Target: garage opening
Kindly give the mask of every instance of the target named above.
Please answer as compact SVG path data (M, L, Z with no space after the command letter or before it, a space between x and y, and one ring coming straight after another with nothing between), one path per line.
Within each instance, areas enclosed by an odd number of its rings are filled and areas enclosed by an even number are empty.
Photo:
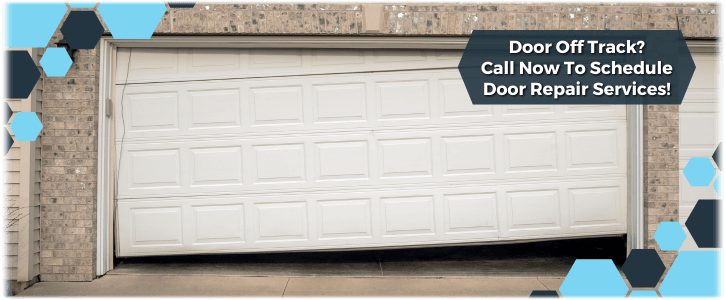
M118 48L114 92L115 151L118 168L117 235L117 257L269 252L376 249L492 243L531 243L536 248L546 240L621 236L627 232L627 176L626 107L610 105L472 105L456 67L460 58L461 50L232 49L171 48ZM498 245L491 249L506 249L512 245Z

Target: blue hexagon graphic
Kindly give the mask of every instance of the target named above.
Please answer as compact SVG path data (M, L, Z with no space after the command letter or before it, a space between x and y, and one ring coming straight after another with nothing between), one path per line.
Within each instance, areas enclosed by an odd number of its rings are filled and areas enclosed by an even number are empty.
M684 175L691 186L709 186L713 178L716 173L715 169L709 158L705 157L692 157L687 164L683 171Z
M655 290L633 290L628 297L631 298L631 297L636 298L646 297L647 298L652 297L659 298L659 296L656 292Z
M64 77L71 66L72 65L72 61L67 52L65 48L47 48L40 61L42 67L47 76L52 77Z
M101 3L97 9L112 35L114 39L149 39L161 20L167 8L164 3ZM130 19L129 16L135 16Z
M71 8L94 8L96 4L96 2L70 2L69 4Z
M6 20L6 47L13 48L45 48L65 14L67 10L65 3L60 2L58 3L11 3L7 5Z
M685 240L686 239L686 235L684 231L679 222L661 222L658 227L654 235L654 238L662 251L678 251Z
M715 297L719 295L719 251L681 251L678 255L659 288L661 295L665 297Z
M715 181L713 186L718 195L721 196L720 189L721 191L721 184L720 180L721 176L720 174Z
M35 112L18 112L10 125L10 128L13 132L15 136L18 141L35 141L43 127Z
M4 123L2 124L7 124L12 116L13 114L13 112L7 103L8 102L3 102L6 103L3 117Z
M563 297L624 297L628 292L628 287L611 259L577 259L568 273L559 290Z

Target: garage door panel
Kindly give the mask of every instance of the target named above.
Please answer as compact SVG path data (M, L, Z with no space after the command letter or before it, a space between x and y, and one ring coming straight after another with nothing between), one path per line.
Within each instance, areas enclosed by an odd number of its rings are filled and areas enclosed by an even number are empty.
M124 118L115 120L117 128L126 128L124 140L142 139L157 140L164 137L227 135L250 136L281 132L285 133L318 131L332 133L339 131L368 131L377 129L426 128L455 125L506 126L528 123L557 123L570 120L625 120L625 107L602 106L592 109L531 105L493 106L471 104L458 72L454 70L441 71L382 73L363 77L355 74L346 75L293 77L285 79L255 79L214 81L203 83L177 83L130 85L125 88L117 87L117 94L116 109L124 112Z
M367 72L385 70L403 70L437 68L456 68L463 52L462 50L367 50L327 49L170 49L136 48L131 51L131 65L128 69L129 48L119 48L116 78L116 84L135 83L166 82L193 80L285 76L319 74Z
M503 106L472 105L457 69L459 52L297 49L281 51L225 49L178 49L174 58L169 51L141 49L132 55L162 59L149 65L132 64L130 85L119 79L116 91L116 148L120 166L118 191L120 256L205 253L317 250L498 241L625 233L626 152L625 106L539 106L535 105ZM124 52L119 54L119 74L125 74Z
M137 199L183 193L221 193L277 191L304 191L314 189L368 189L383 185L409 184L414 185L438 185L469 181L544 180L551 178L579 178L583 176L625 176L627 163L624 139L625 125L617 122L604 122L600 124L577 124L575 131L571 125L482 128L465 127L458 130L378 131L369 134L272 136L264 138L200 140L194 139L154 143L124 143L121 161L122 172L129 175L120 177L120 199Z

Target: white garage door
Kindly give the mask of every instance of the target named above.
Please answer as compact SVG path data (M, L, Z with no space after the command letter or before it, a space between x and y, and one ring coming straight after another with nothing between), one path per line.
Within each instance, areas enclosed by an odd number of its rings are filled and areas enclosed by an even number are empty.
M400 246L621 234L626 232L626 106L473 106L456 69L461 53L457 51L214 50L134 48L129 63L129 49L120 49L116 79L116 148L121 157L118 190L120 256L196 253L279 251Z
M680 109L679 117L680 125L679 179L680 193L679 220L688 234L688 238L680 250L699 250L688 232L685 223L693 208L699 199L721 199L713 187L713 181L709 186L701 187L691 187L682 172L691 157L711 157L716 148L721 140L721 111L720 92L718 87L720 71L718 55L711 53L692 53L693 58L696 65L696 70Z

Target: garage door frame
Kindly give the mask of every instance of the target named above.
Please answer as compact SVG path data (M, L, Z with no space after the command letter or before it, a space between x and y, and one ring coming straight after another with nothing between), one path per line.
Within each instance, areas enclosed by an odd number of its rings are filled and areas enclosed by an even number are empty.
M117 40L107 36L100 39L100 54L98 152L97 216L97 275L101 276L113 268L114 246L114 225L115 171L114 162L112 109L113 105L115 64L116 64L116 48L121 47L148 48L339 48L376 49L380 48L391 49L464 49L468 41L469 37L327 37L231 36L219 37L209 36L153 37L148 40ZM644 206L643 173L643 105L634 105L627 108L628 174L628 204L627 213L628 250L632 249L643 248L645 235L643 215Z

